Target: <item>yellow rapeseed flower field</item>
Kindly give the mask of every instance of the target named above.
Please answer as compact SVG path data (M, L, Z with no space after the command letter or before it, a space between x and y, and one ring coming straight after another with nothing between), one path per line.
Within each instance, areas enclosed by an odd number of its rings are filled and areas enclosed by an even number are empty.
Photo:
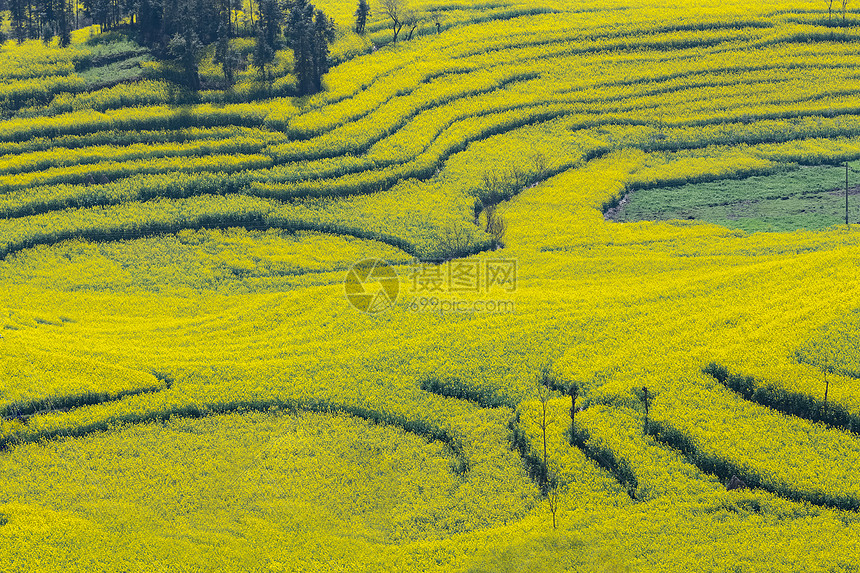
M411 0L418 21L414 37L394 43L381 2L373 2L365 36L352 31L354 0L318 0L337 25L332 66L318 95L292 98L292 52L277 53L272 90L263 89L254 69L238 69L236 87L186 94L132 41L108 49L80 29L67 49L43 42L5 43L0 53L0 572L172 572L857 571L860 534L860 209L856 165L860 155L860 20L851 4L829 18L825 2L620 2L607 6L573 0ZM140 75L106 83L102 71L118 54ZM661 220L634 216L641 205L668 212ZM241 37L233 46L250 54L255 40ZM218 75L219 67L207 60L200 74Z

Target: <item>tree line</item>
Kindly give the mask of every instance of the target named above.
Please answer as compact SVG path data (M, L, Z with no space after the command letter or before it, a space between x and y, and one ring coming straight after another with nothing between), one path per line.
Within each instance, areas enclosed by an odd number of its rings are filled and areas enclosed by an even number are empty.
M199 62L207 46L215 45L215 62L221 66L226 84L232 84L242 60L231 46L230 39L250 32L256 40L250 63L259 70L263 79L269 81L277 50L290 47L294 55L294 69L299 96L321 91L321 79L330 67L330 45L335 39L335 22L307 0L258 0L256 10L251 10L251 28L240 31L238 21L234 16L241 7L240 0L80 0L80 5L74 0L0 0L0 11L5 7L10 11L12 37L20 43L29 39L41 39L48 42L57 37L60 47L70 44L71 31L77 27L81 14L105 31L120 29L133 35L157 57L174 63L179 72L177 80L191 90L200 89Z
M30 39L41 39L48 43L56 38L61 47L70 44L72 31L90 23L99 25L102 31L121 30L132 35L158 58L173 63L174 80L193 91L200 89L199 63L207 48L214 45L214 61L221 67L226 85L231 85L244 61L232 48L230 40L235 37L253 35L256 41L250 64L257 68L264 81L272 81L272 69L278 49L292 48L297 95L313 94L322 90L322 77L329 69L331 61L329 45L335 41L335 22L307 0L256 0L256 10L251 2L250 25L240 29L237 13L244 8L244 0L0 0L0 15L5 9L10 13L12 38L20 43ZM393 34L392 43L397 43L398 39L411 39L421 22L419 15L402 0L379 0L379 14L384 17ZM364 36L372 8L366 0L358 0L355 16L355 31ZM0 31L0 41L7 40Z
M215 62L220 64L226 82L231 85L241 60L231 47L230 40L239 35L238 22L234 22L233 14L239 7L235 0L129 0L135 3L136 12L131 15L131 27L137 30L140 42L162 57L171 59L178 64L181 75L180 82L193 90L200 89L198 63L205 46L215 44ZM321 77L330 69L329 46L335 39L335 22L306 0L259 0L255 19L252 11L252 30L256 40L251 62L259 71L265 81L271 81L271 68L278 50L285 47L292 48L298 95L312 94L321 90ZM116 0L85 0L89 2L111 2Z
M10 19L12 38L20 42L29 39L43 39L50 41L57 37L61 46L67 46L71 39L71 32L75 27L75 19L78 14L78 7L74 0L0 0L0 29L3 23L2 11L8 11ZM7 40L5 33L0 30L0 43Z

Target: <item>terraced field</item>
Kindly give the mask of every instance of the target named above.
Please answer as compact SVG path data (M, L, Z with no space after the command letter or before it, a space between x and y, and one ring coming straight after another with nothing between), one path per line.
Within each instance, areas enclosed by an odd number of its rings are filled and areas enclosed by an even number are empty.
M246 71L234 90L188 94L159 75L159 66L133 41L92 42L84 29L67 50L32 42L0 49L0 470L0 566L7 571L791 571L856 571L860 546L858 295L860 291L860 205L850 196L849 225L800 224L806 230L752 233L693 219L615 223L603 214L638 192L714 183L732 188L733 200L762 196L759 179L860 159L860 22L851 11L828 18L825 3L618 3L607 7L571 0L414 3L425 19L415 38L393 44L380 8L374 8L366 37L349 31L353 1L318 1L340 26L332 67L320 95L292 98L291 54L282 52L269 94ZM362 312L362 284L398 285L395 304L379 312ZM569 388L579 387L572 425ZM750 487L726 490L735 475Z

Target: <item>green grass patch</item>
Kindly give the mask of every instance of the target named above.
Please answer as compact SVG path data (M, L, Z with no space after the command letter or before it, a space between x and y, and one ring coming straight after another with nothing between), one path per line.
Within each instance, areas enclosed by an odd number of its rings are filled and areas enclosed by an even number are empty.
M704 221L750 232L763 231L793 231L799 229L814 230L845 223L845 166L822 166L789 168L777 174L736 179L725 179L677 186L635 190L622 202L613 218L619 222L684 219ZM860 220L860 163L849 164L849 221L854 224Z
M89 90L93 90L116 85L120 83L136 81L144 79L146 73L141 64L152 61L152 57L147 54L144 54L104 65L90 68L78 74L86 81Z

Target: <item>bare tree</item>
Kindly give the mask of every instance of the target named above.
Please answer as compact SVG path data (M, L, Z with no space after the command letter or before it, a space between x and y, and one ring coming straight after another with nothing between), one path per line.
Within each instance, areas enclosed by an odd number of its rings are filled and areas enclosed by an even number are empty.
M404 13L407 11L404 0L382 0L381 4L384 14L390 19L393 33L393 42L395 44L404 25Z
M496 245L498 246L502 245L507 226L505 221L501 215L497 213L496 205L490 204L485 207L484 211L486 218L486 232L492 236Z
M473 252L474 246L472 234L466 225L453 221L449 221L440 228L434 235L437 244L438 254L446 260L466 255Z
M441 11L434 11L430 13L430 21L434 23L437 31L437 34L441 33L441 29L442 25L440 21L442 18Z
M547 493L547 497L553 520L553 530L557 529L557 513L559 509L559 485L558 480L554 475L549 478L549 489Z
M832 8L834 0L824 0L827 2L828 8L828 21L832 23Z
M575 421L576 401L579 394L579 385L575 382L569 386L569 393L571 397L571 405L570 412L571 420L570 441L570 445L574 445L576 440L575 436L576 432Z
M823 406L822 411L826 412L828 399L829 383L827 376L828 372L833 373L833 366L831 363L831 354L829 346L823 346L821 352L821 359L823 362L823 368L825 388L824 395Z
M640 400L644 407L645 418L644 419L644 433L649 433L649 412L657 393L652 390L650 390L646 387L634 388L633 391L634 395Z
M553 377L549 366L544 366L542 370L537 390L537 396L541 406L541 418L539 424L542 430L543 448L542 489L547 497L553 521L553 529L557 529L557 513L559 509L559 481L555 473L550 470L548 465L547 444L547 429L554 421L547 418L549 400L552 396Z
M650 401L649 400L648 390L647 387L643 387L643 402L645 410L644 430L647 434L648 428L648 421Z
M405 40L411 40L416 29L421 24L421 18L415 10L411 9L403 10L403 12L401 20L405 27L409 28L409 32L405 35Z
M843 24L844 26L846 21L847 7L849 0L841 0L841 7L843 20Z
M549 368L545 367L542 371L541 378L537 391L537 397L541 404L542 412L542 417L539 423L542 431L543 445L543 466L542 485L545 491L549 485L548 481L549 473L547 458L547 428L553 421L547 419L548 402L552 396L552 391L550 387L551 375Z

